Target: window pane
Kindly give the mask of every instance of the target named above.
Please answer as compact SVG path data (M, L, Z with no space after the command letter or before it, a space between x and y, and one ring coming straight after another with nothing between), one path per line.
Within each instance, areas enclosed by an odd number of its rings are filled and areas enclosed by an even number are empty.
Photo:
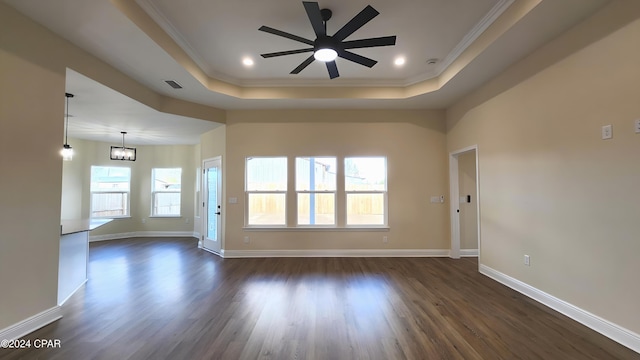
M91 168L91 180L90 191L94 192L101 191L129 191L130 187L130 179L131 169L127 167L115 167L93 166Z
M92 209L91 213L91 217L101 217L122 216L126 216L129 214L128 205L128 193L92 193L91 205Z
M173 192L181 190L181 168L157 168L152 170L152 178L153 176L152 187L153 187L152 191L160 192L161 191L166 191Z
M271 194L250 193L248 196L248 225L286 225L285 204L286 195L281 193Z
M355 158L345 158L345 191L386 191L386 158L382 157L359 157Z
M296 191L336 191L336 157L298 157L296 160Z
M347 225L384 225L384 194L374 193L376 194L347 194Z
M274 157L272 158L247 158L246 163L246 191L287 191L287 157Z
M297 222L300 225L312 225L316 224L323 225L335 225L335 194L331 193L299 193L298 196L297 209L298 213Z
M194 216L199 218L200 214L200 205L201 201L200 190L201 172L201 168L199 166L196 170L195 179L196 177L195 194L195 203Z
M153 215L180 215L180 209L181 193L165 193L159 192L154 194L154 202Z
M218 240L218 221L217 217L219 216L218 212L218 196L219 198L218 189L218 167L212 166L206 170L206 174L207 178L206 183L208 187L206 194L208 195L206 200L208 213L206 214L207 218L205 220L207 224L207 235L208 239Z

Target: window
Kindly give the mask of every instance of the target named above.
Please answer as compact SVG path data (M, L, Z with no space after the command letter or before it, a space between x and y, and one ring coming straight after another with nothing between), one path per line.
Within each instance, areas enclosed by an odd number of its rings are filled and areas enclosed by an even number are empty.
M335 225L336 221L335 216L336 182L336 157L298 157L296 160L296 182L297 204L297 225Z
M199 166L196 170L195 179L196 179L195 190L195 202L194 217L199 218L202 199L201 201L200 189L201 185L200 185L202 173L202 170Z
M152 207L151 216L180 216L181 212L181 168L156 168L152 170Z
M386 225L387 219L386 212L387 206L386 201L387 197L386 170L386 158L382 157L352 157L350 158L345 158L345 188L346 198L347 214L346 225L355 225L380 226Z
M91 183L90 187L91 195L91 212L90 216L93 218L105 217L109 218L118 217L125 217L130 215L129 202L131 169L126 167L115 167L91 166Z
M247 224L250 226L254 225L265 226L286 226L286 203L287 181L287 157L251 157L246 159L245 183L245 187L247 203Z

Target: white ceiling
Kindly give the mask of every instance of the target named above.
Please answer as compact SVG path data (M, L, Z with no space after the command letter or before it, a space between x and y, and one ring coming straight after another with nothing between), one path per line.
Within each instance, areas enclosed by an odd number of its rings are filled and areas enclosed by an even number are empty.
M197 80L193 73L154 40L156 34L145 32L142 24L121 11L123 6L134 8L138 6L175 41L206 76L249 90L256 87L315 89L354 88L364 89L379 87L400 88L436 77L447 69L466 48L474 45L474 41L486 28L524 0L320 0L319 5L334 12L327 25L329 35L335 32L367 5L374 6L381 14L353 34L347 40L394 35L398 36L396 46L352 50L380 62L370 69L342 59L337 60L340 78L328 80L326 68L315 62L296 76L288 73L310 54L300 54L268 59L260 58L261 53L305 48L304 44L259 31L260 26L265 25L313 40L313 32L301 1L287 0L258 1L246 0L221 0L213 1L191 0L5 0L9 5L73 43L100 58L149 88L161 94L223 109L322 108L446 108L538 47L552 39L601 7L608 0L543 0L534 8L463 67L440 89L406 98L370 98L360 96L333 98L325 96L297 98L283 96L261 99L231 96ZM71 102L71 114L79 116L70 119L70 135L82 138L102 137L125 130L131 132L131 143L194 143L195 133L206 131L214 124L156 112L71 71L67 83L67 91L78 95ZM406 65L400 69L392 64L396 56L406 56ZM174 90L163 82L169 79L178 81L185 89ZM251 57L256 63L250 68L243 67L241 60L245 57ZM429 58L440 59L434 66L426 63ZM143 133L135 140L137 130Z
M200 143L200 135L221 125L213 122L160 112L96 82L72 70L67 69L66 80L66 91L74 95L69 101L69 137L104 142L108 142L118 145L122 143L121 131L126 131L125 143L133 145L191 145Z

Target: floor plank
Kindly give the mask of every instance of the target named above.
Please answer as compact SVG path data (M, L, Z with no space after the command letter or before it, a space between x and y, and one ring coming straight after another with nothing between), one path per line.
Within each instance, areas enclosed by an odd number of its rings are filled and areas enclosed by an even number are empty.
M117 240L90 244L89 282L63 305L64 318L29 335L23 339L61 339L61 349L0 349L0 359L473 359L640 359L640 355L478 273L477 259L419 258L299 258L223 259L198 249L194 239L162 238Z

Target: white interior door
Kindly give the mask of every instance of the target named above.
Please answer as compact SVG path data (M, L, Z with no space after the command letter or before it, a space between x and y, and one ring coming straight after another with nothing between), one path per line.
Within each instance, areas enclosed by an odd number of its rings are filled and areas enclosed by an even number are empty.
M221 243L222 239L222 177L221 156L203 161L203 179L202 183L203 205L202 217L203 219L202 246L207 250L220 254L222 247Z

